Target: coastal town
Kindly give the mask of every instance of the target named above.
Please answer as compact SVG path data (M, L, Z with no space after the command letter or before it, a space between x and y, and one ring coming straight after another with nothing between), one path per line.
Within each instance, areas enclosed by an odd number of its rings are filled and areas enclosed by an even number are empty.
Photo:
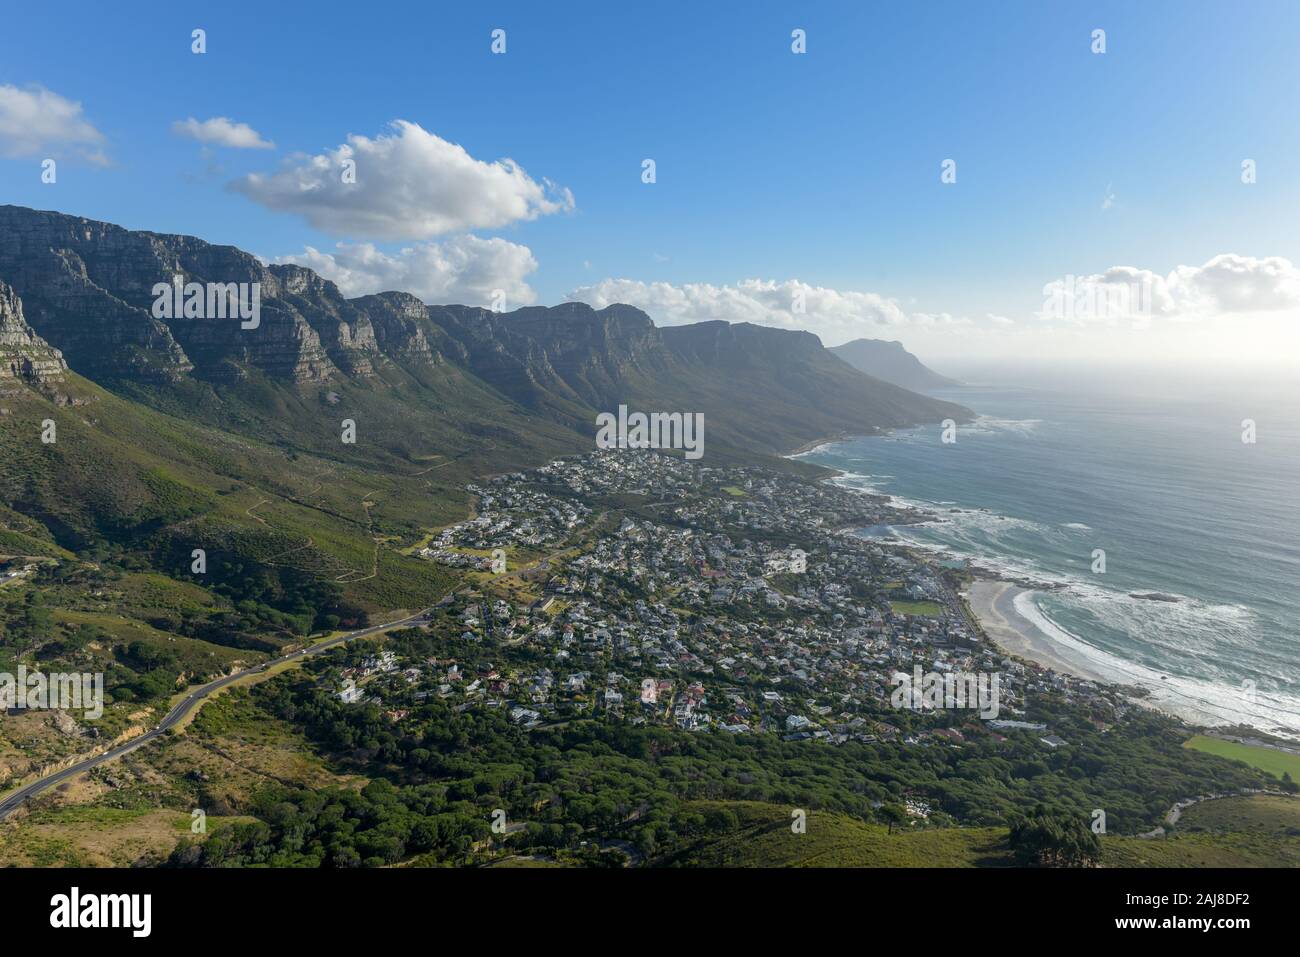
M431 561L473 571L474 584L447 597L425 626L448 641L455 654L405 658L391 650L371 654L330 676L345 703L374 701L399 723L411 706L436 695L460 707L502 708L516 724L532 728L585 717L740 735L770 731L788 739L952 747L975 737L1000 742L1010 733L1028 734L1047 752L1068 743L1034 713L1034 700L1047 694L1078 709L1100 728L1122 716L1133 704L1116 690L1015 660L985 638L958 592L966 570L864 532L918 518L883 498L820 480L754 468L704 466L662 453L626 450L597 452L469 486L478 503L475 517L442 530L418 554ZM934 688L971 687L971 698L897 694L913 677L934 676ZM996 701L974 700L975 677L991 677Z

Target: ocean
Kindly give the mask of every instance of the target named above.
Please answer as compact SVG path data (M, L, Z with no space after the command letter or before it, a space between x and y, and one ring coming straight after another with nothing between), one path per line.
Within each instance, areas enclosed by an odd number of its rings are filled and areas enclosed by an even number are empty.
M955 371L969 385L931 393L976 411L976 421L958 426L955 443L943 444L938 424L821 446L802 458L844 471L841 484L883 493L937 516L925 524L862 531L866 535L892 534L902 541L963 559L987 571L1037 585L1016 597L1015 610L1108 679L1147 687L1154 704L1202 725L1242 724L1300 740L1300 393L1294 379L1247 375L1206 378L1132 369L1109 373L1083 368L983 368ZM1255 442L1242 442L1244 419L1254 420ZM1093 554L1104 549L1104 572Z

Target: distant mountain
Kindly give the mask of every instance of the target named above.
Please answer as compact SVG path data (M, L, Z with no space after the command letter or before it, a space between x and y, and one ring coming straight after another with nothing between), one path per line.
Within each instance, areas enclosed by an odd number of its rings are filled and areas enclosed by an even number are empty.
M904 425L970 415L959 406L934 400L860 374L836 360L812 334L718 321L658 329L644 311L619 303L597 311L582 303L567 303L551 308L531 307L504 314L458 306L429 307L429 315L454 341L465 345L464 361L475 375L528 407L584 430L593 410L614 410L620 403L645 410L703 411L709 438L734 452L776 454L821 438L870 433Z
M957 386L959 382L936 373L924 365L898 341L867 339L858 339L828 350L865 374L910 390L923 390Z

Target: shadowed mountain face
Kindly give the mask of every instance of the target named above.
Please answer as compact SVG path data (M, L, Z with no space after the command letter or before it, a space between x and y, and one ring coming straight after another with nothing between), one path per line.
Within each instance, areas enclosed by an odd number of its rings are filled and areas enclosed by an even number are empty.
M910 390L938 389L960 385L957 381L938 374L921 363L917 357L906 351L900 342L868 339L858 339L830 349L834 354L865 374Z
M475 459L485 468L529 464L549 454L592 446L595 414L625 405L643 411L704 412L710 449L743 456L778 454L817 439L967 415L964 410L860 374L834 356L811 334L722 322L658 329L647 314L622 304L596 311L581 303L522 308L506 315L464 305L428 306L406 293L390 292L347 300L333 283L300 266L266 266L250 254L190 237L137 231L67 215L0 206L0 276L24 302L27 323L81 375L159 410L319 453L365 461L414 461L433 453ZM260 317L247 326L234 318L188 318L158 314L155 288L177 280L186 284L259 284ZM351 416L370 443L339 449L338 423Z
M618 303L597 311L582 303L567 303L551 308L528 308L504 315L460 306L430 307L430 317L465 347L464 360L474 374L518 401L583 431L593 410L614 411L620 403L644 411L703 411L711 441L753 452L780 453L813 440L848 434L866 434L890 428L970 414L958 406L928 398L862 375L835 357L812 334L718 321L660 329L639 309Z

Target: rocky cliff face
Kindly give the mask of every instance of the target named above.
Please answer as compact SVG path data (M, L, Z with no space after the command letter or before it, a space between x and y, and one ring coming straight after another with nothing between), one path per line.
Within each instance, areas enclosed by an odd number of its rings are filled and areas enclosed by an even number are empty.
M335 286L307 269L265 266L254 257L233 247L213 245L192 237L133 231L86 219L10 206L0 206L0 275L23 296L30 323L45 338L65 353L71 366L91 378L109 380L166 381L190 374L217 381L243 377L251 370L294 381L326 380L338 373L369 376L377 347L371 323L342 297ZM154 317L154 287L180 276L185 283L260 284L260 317L256 328L243 328L239 319Z
M9 383L16 382L31 385L43 385L61 380L67 367L60 351L53 348L34 332L25 319L21 299L12 288L0 281L0 391Z
M369 320L377 348L386 356L417 365L436 363L453 346L440 328L429 322L429 307L415 296L400 292L387 292L358 298L350 303Z

